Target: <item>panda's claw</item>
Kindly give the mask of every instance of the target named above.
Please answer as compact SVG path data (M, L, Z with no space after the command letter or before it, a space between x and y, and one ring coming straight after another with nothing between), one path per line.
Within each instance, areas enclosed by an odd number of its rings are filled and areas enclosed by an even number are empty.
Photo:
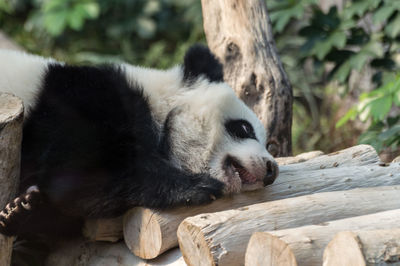
M197 184L194 184L191 189L187 191L190 195L188 195L186 203L188 205L195 205L209 203L213 201L222 196L224 187L223 183L213 178L209 177L202 176L201 178L197 180Z
M8 203L2 211L0 211L0 233L9 236L17 234L18 231L21 225L23 225L26 220L31 213L34 209L41 201L41 193L37 190L31 191L21 195Z

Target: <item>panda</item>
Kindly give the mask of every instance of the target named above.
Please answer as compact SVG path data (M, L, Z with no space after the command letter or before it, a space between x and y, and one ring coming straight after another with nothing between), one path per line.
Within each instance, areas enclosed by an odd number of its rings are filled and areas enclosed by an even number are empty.
M18 197L9 203L0 213L0 233L7 235L44 235L58 237L74 236L80 233L84 219L115 217L135 206L162 209L178 206L207 203L223 195L260 188L274 182L278 174L278 166L266 149L266 132L258 118L235 94L232 88L224 83L222 66L206 46L194 45L185 53L183 65L166 70L159 70L123 64L95 66L72 66L55 60L13 51L0 50L0 89L18 96L23 100L25 107L21 161L21 179Z

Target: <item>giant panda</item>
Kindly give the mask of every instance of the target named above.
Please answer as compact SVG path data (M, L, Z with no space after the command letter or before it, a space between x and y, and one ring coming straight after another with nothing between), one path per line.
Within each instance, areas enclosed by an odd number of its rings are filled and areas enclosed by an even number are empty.
M131 207L138 206L161 209L184 205L207 203L222 195L260 188L273 182L278 174L277 164L266 149L266 132L258 118L235 94L231 87L224 83L222 66L206 46L195 45L186 52L183 64L167 70L159 70L123 64L96 66L74 66L33 55L5 50L0 51L0 90L15 94L23 100L25 107L25 115L22 146L20 195L6 206L0 214L0 232L7 235L24 235L41 234L59 237L71 236L80 233L83 219L119 216Z

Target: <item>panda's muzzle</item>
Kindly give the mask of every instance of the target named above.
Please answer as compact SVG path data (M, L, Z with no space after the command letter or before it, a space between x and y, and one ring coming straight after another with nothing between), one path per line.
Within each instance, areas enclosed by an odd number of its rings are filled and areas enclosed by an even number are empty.
M275 180L277 178L279 171L278 165L276 163L269 160L267 160L266 163L266 170L267 172L263 180L265 186L272 184Z
M236 158L232 156L227 156L224 165L225 170L229 176L230 175L233 174L239 177L243 185L249 185L254 184L258 182L263 182L264 186L268 185L273 183L276 178L278 174L278 167L276 163L266 159L262 160L266 165L255 167L258 169L248 169Z

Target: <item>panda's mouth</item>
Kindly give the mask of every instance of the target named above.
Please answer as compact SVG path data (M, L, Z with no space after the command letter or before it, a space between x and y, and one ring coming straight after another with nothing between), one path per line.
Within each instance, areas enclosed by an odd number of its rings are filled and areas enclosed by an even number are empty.
M242 165L239 161L239 160L231 156L227 156L227 157L224 164L227 175L234 175L240 178L243 185L244 184L253 184L257 182L257 177L252 174L244 167Z

